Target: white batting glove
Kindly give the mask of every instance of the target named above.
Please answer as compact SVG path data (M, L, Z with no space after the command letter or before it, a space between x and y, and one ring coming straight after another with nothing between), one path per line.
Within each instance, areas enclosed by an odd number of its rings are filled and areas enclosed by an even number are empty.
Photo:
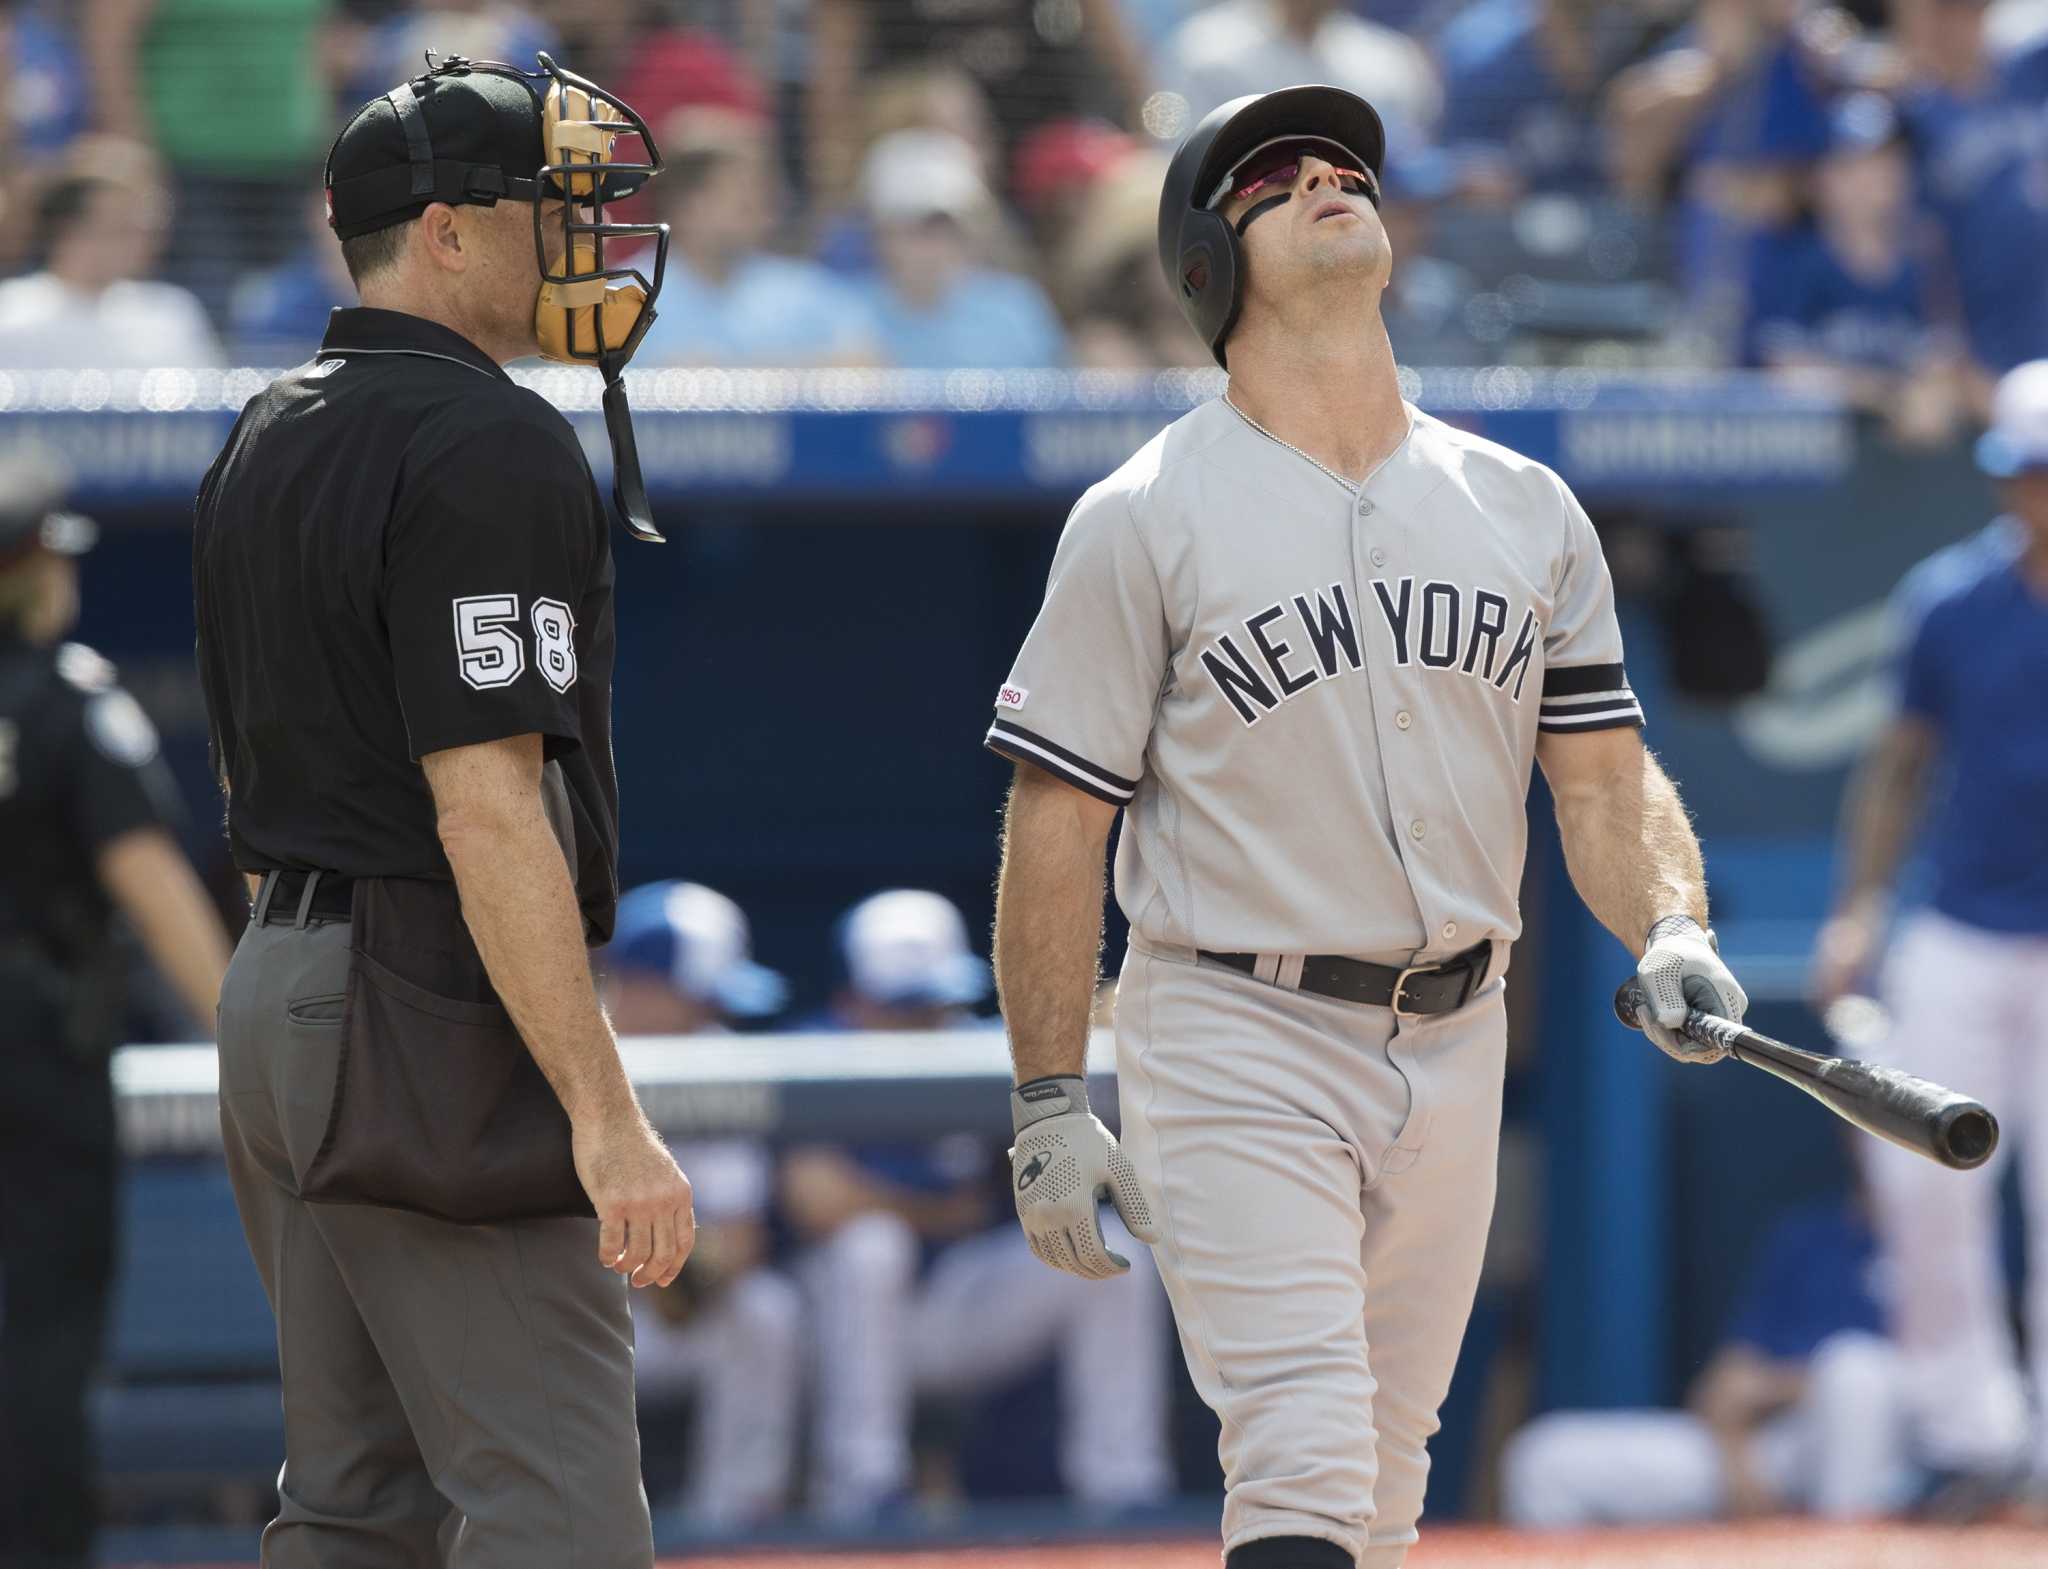
M1726 1047L1700 1045L1679 1033L1692 1007L1740 1023L1747 1008L1748 996L1721 960L1710 933L1689 916L1675 915L1662 918L1650 929L1648 946L1636 969L1649 1002L1648 1014L1641 1020L1644 1031L1661 1050L1678 1061L1691 1064L1715 1063L1727 1055Z
M1032 1080L1013 1089L1011 1099L1016 1142L1010 1152L1017 1212L1034 1254L1048 1265L1091 1279L1107 1279L1129 1270L1128 1260L1108 1250L1099 1224L1098 1201L1107 1196L1133 1236L1149 1244L1158 1238L1133 1165L1108 1129L1091 1111L1083 1077L1055 1076Z

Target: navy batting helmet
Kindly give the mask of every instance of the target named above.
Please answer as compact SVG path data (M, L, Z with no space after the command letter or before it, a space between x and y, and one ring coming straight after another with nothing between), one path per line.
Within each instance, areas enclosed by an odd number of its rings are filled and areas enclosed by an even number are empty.
M1227 192L1229 176L1248 156L1277 141L1296 140L1327 141L1365 166L1377 181L1385 155L1385 133L1379 116L1368 102L1347 91L1327 85L1302 85L1240 98L1216 108L1203 118L1175 152L1164 180L1158 218L1158 243L1162 267L1185 316L1221 364L1226 364L1223 343L1238 315L1243 294L1239 237L1215 210Z

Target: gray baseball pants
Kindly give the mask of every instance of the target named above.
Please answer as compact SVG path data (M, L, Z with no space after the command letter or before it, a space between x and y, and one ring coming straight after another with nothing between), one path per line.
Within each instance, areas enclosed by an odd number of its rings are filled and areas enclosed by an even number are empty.
M1264 1537L1314 1537L1334 1542L1366 1569L1398 1569L1416 1537L1433 1434L1473 1303L1494 1197L1506 1034L1503 983L1495 978L1462 1010L1418 1019L1283 988L1228 969L1146 953L1133 944L1123 968L1115 1016L1123 1142L1154 1205L1161 1238L1154 1250L1195 1387L1221 1420L1225 1552Z
M348 923L294 925L289 919L245 931L225 980L219 1018L221 1113L226 1156L246 1235L276 1318L286 1440L279 1514L262 1537L265 1569L525 1569L648 1569L654 1557L634 1413L632 1335L625 1282L596 1263L596 1221L564 1218L466 1227L395 1209L303 1202L295 1191L322 1138L334 1085L348 957Z

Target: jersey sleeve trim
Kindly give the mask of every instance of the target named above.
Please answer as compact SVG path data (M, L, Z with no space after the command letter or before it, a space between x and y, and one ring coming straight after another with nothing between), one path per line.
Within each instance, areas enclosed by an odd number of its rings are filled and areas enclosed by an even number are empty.
M1114 806L1127 805L1136 791L1136 781L1119 776L1060 745L1013 722L997 718L985 738L985 745L1002 755L1040 767L1089 794Z
M1539 711L1539 731L1570 732L1627 726L1642 727L1646 721L1620 662L1547 668Z
M1623 664L1617 662L1550 667L1545 670L1542 696L1547 705L1552 699L1594 696L1615 689L1627 689L1628 685Z

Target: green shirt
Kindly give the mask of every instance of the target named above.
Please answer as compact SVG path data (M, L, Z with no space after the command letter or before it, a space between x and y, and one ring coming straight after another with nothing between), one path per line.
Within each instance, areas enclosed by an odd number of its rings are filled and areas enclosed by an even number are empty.
M320 68L317 37L331 10L331 0L159 0L144 31L140 67L142 89L159 148L175 167L204 173L256 177L306 174L323 156L335 126Z

